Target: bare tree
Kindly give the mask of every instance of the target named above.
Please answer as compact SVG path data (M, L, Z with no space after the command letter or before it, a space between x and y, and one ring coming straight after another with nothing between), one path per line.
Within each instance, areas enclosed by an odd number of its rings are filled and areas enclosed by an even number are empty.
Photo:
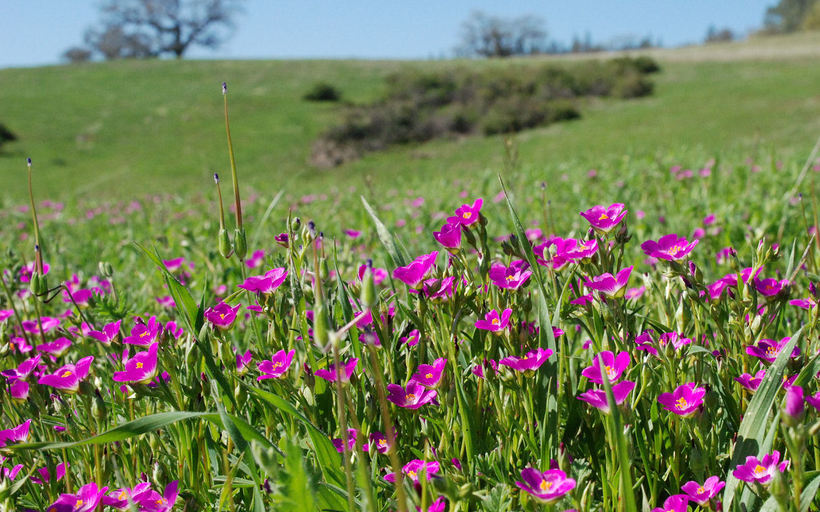
M86 31L85 42L89 50L106 59L135 58L170 55L180 58L192 47L218 48L232 33L234 28L233 20L244 0L104 0L101 7L102 19L98 28L92 27Z
M502 57L540 53L546 48L546 32L543 19L533 16L524 16L513 19L502 18L488 15L480 11L475 11L468 20L463 23L461 31L461 43L456 49L457 53L464 56Z

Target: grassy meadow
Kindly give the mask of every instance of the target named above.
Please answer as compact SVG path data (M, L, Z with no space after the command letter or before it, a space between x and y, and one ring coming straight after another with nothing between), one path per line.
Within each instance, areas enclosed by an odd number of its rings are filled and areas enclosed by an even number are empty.
M652 96L634 100L590 100L581 106L581 119L503 137L465 137L390 149L326 171L307 165L313 139L343 115L342 105L310 103L300 98L316 81L332 83L353 104L379 99L389 72L408 67L514 67L524 74L541 60L394 62L332 61L144 61L0 70L0 119L21 138L2 149L0 337L0 509L53 512L206 510L491 511L819 511L820 505L820 247L817 236L820 116L820 74L814 36L655 52L661 67ZM226 80L237 178L231 172L220 83ZM578 61L552 57L549 61L575 67ZM242 207L234 207L237 179ZM211 176L220 173L221 197Z

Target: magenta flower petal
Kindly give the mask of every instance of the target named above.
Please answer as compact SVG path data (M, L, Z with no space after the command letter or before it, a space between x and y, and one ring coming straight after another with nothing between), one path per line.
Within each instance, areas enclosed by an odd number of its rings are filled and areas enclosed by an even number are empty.
M274 354L271 360L265 360L257 364L257 366L262 375L258 376L256 380L260 381L265 379L278 378L282 377L288 370L295 354L295 350L291 350L286 353L283 349Z
M492 310L486 314L484 320L477 320L474 326L478 329L487 330L493 332L500 332L507 328L512 310L508 308L504 310L500 316L496 310Z
M529 370L536 370L544 364L553 353L553 351L549 349L538 348L537 350L528 352L524 357L520 358L512 356L505 357L498 362L499 364L507 366L514 370L521 372Z
M784 472L788 467L788 460L778 465L780 457L780 452L776 450L769 454L765 455L762 459L752 456L747 456L745 463L738 466L733 472L733 476L739 480L751 483L756 482L760 484L767 484L777 472Z
M689 417L695 414L702 404L705 394L705 388L696 387L696 383L692 382L680 386L672 393L663 393L658 397L658 401L665 409L683 417Z
M230 329L237 317L237 314L242 305L238 304L232 307L224 302L220 302L215 306L207 309L204 313L204 318L214 326L222 330Z
M689 496L682 494L673 495L666 499L662 508L657 507L652 510L652 512L686 512L688 509Z
M391 383L387 385L388 394L387 399L400 407L412 409L417 409L426 404L434 401L437 395L436 390L428 390L415 381L410 381L404 389L399 385Z
M724 488L726 482L720 481L719 476L710 476L702 485L694 481L689 481L682 486L682 489L687 495L690 500L702 506L717 496L720 491Z
M330 382L335 382L340 375L342 382L348 382L353 374L356 366L358 362L358 358L352 358L343 364L341 370L337 371L335 364L330 364L327 369L319 369L314 372L316 376L324 379Z
M521 476L524 481L517 481L516 485L523 490L527 492L537 499L543 502L550 503L556 501L576 487L576 480L568 478L564 472L558 469L553 469L543 472L533 468L526 468L521 471Z
M393 277L403 282L412 288L420 289L422 282L434 264L439 251L432 251L434 252L419 257L406 266L397 268L393 272Z
M150 347L148 351L140 352L126 362L124 371L115 372L112 379L117 382L134 383L146 384L150 383L156 374L157 368L157 363L158 343L154 342Z
M624 351L620 352L617 356L610 351L604 351L599 354L604 365L604 370L610 382L615 382L619 379L630 363L630 357L628 352ZM601 385L603 384L601 368L599 365L598 356L594 357L592 366L583 369L581 373L593 383Z
M427 388L432 388L438 386L447 363L447 358L440 358L435 360L434 365L421 364L417 367L416 372L411 378L411 382L416 382Z
M603 234L608 233L623 220L628 210L624 209L624 204L616 203L606 207L599 205L595 206L579 214L585 218L596 231Z
M581 394L577 398L588 403L602 411L603 413L608 414L610 410L605 390L593 389ZM636 383L632 381L623 381L612 386L612 392L616 405L622 404L634 388Z
M677 234L671 234L661 237L658 241L648 240L640 245L646 255L652 257L669 261L680 261L686 258L689 254L700 241L696 240L690 243L684 237L678 237Z

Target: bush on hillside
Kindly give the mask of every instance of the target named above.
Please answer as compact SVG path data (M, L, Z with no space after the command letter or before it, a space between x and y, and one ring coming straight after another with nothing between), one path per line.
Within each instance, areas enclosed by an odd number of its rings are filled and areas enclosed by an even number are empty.
M311 159L314 164L323 167L335 166L368 152L382 150L393 145L425 142L435 138L480 134L489 135L510 133L580 117L577 102L584 97L634 98L651 94L652 84L645 75L659 69L656 63L647 57L621 58L606 62L584 62L569 67L520 65L476 71L465 67L434 71L406 70L388 76L386 97L376 103L351 108L346 114L342 123L327 130L314 145Z
M7 128L4 124L0 123L0 149L5 143L17 140L17 136Z
M341 93L332 85L326 82L317 82L304 94L303 99L308 101L325 102L335 102L341 100Z

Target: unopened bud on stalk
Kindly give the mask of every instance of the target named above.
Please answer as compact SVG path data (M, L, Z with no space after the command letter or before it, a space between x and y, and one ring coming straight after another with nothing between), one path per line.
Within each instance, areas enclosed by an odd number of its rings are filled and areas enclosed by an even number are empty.
M231 256L233 250L230 238L225 227L224 211L220 183L219 176L216 172L213 176L218 192L219 216L219 224L220 226L218 236L218 247L220 254L227 259Z
M104 401L98 389L96 389L94 395L94 399L91 410L93 415L96 419L100 421L104 421L107 415L107 409Z
M237 256L240 260L244 261L247 253L247 244L245 232L244 228L236 228L234 232L234 249Z
M371 308L376 305L377 296L375 288L375 283L372 268L372 259L367 259L366 268L362 278L362 284L361 299L363 307L367 308Z
M227 94L227 86L226 82L222 82L222 93L223 95Z
M322 302L317 302L314 311L314 326L313 330L315 343L320 347L325 347L328 342L328 337L329 325L326 308Z
M113 276L114 273L112 265L108 262L100 261L98 264L98 270L102 277L109 279Z

